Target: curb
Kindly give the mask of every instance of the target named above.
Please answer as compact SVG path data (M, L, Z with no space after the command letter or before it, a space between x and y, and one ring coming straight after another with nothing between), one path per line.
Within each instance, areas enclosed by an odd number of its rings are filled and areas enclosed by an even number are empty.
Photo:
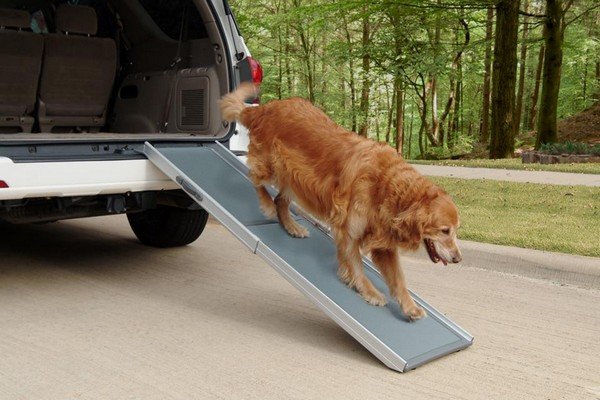
M573 285L581 288L600 290L600 258L575 255L483 243L459 240L460 247L463 255L463 260L459 266L483 269L553 282L562 285ZM418 253L427 259L426 252L421 248Z

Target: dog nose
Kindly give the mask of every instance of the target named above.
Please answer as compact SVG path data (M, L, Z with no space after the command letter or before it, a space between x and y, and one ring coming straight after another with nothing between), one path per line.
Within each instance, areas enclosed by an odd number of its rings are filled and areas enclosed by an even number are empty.
M453 256L452 258L452 262L454 263L458 263L462 261L462 256L459 252L459 254Z

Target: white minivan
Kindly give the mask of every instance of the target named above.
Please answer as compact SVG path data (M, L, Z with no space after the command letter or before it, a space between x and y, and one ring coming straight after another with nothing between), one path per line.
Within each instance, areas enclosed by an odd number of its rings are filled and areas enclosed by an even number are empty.
M242 149L248 133L241 126L221 121L217 100L243 81L262 81L262 67L250 55L226 0L0 0L0 224L36 223L111 214L126 214L133 231L144 244L161 247L181 246L194 241L203 231L208 215L139 152L145 141L173 146L201 146L208 141L218 141L235 149L236 141Z

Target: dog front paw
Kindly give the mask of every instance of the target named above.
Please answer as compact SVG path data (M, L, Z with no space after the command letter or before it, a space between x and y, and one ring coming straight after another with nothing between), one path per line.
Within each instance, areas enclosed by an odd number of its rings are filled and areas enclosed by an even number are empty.
M369 283L369 284L362 283L358 282L357 290L362 297L370 304L376 306L385 306L387 303L386 297L378 290Z
M427 315L425 310L417 305L413 302L409 305L405 307L403 305L402 309L404 313L411 322L414 321L424 318Z
M379 306L381 307L386 305L387 301L385 297L382 293L378 292L374 292L376 293L361 293L362 297L370 304L375 306Z
M337 274L340 280L348 286L352 288L354 286L352 282L353 282L353 276L351 271L349 267L344 265L345 266L339 266L337 272Z
M369 296L367 299L365 296L365 300L370 304L378 307L382 307L386 305L387 303L387 299L386 301L385 296L380 293L377 294L373 296Z
M304 227L296 223L292 224L289 224L291 225L285 227L287 232L293 237L298 238L304 238L309 237L309 230Z

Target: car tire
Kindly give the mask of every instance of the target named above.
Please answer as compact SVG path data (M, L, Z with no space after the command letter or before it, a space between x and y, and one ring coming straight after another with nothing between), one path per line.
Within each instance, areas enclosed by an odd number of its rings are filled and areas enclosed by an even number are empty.
M208 218L208 214L204 209L194 210L165 206L159 206L158 208L147 210L140 212L127 214L128 221L133 231L139 240L145 245L162 248L182 246L189 244L196 240L202 233L206 225Z

